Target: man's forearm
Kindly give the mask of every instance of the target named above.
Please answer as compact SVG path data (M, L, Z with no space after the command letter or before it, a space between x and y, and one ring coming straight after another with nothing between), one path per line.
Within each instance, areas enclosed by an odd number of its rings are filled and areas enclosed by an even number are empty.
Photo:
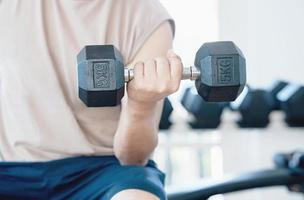
M147 105L139 105L131 101L127 101L123 106L117 131L116 132L114 140L114 150L116 157L120 160L121 164L132 165L145 165L154 150L157 145L158 139L158 120L156 120L156 108L157 104Z

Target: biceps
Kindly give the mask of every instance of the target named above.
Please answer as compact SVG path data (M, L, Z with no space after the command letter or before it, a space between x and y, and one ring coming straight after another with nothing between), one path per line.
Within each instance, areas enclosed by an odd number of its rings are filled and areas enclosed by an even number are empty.
M160 25L153 33L143 45L139 51L136 55L134 59L129 65L133 66L135 64L140 61L144 61L149 59L153 59L157 57L166 56L167 51L172 48L173 39L173 35L172 31L171 26L168 21L166 21Z
M172 30L170 23L167 21L163 23L153 32L153 33L144 44L140 50L135 57L135 59L127 66L134 66L137 62L142 61L148 60L149 59L153 59L157 57L166 56L168 50L172 48L173 39L173 35ZM163 100L162 100L157 103L157 104L155 112L155 120L157 128L159 124L163 107Z

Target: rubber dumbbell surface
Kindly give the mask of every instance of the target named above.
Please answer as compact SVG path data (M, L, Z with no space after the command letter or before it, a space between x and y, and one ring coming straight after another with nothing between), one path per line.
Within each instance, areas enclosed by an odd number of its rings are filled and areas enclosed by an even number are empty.
M277 94L282 90L288 85L288 82L282 80L278 80L274 82L273 83L268 90L271 95L271 100L272 98L273 104L272 109L275 110L280 110L280 102L277 98Z
M167 98L165 98L164 101L163 109L162 111L159 127L160 130L166 130L170 128L172 124L171 119L170 121L170 117L173 111L173 107L169 99Z
M285 120L288 125L292 127L304 127L304 86L294 84L290 84L277 94L277 97L280 102L281 109L282 109L285 114Z
M94 45L84 47L80 52L77 57L78 69L78 79L79 97L88 107L92 107L115 106L120 104L121 100L124 95L124 79L122 78L124 75L124 68L122 55L120 53L113 45Z
M232 109L238 111L240 114L240 118L237 122L237 123L240 127L257 128L261 128L266 127L269 123L269 114L271 113L272 109L272 101L270 95L270 93L265 90L259 89L254 89L246 88L241 96L235 102L231 103L231 105Z

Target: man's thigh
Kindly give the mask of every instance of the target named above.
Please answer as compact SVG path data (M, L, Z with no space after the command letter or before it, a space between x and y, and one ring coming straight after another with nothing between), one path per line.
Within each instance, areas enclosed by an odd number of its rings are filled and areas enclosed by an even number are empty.
M132 189L127 189L129 190L124 190L116 194L111 200L145 200L161 200L158 197L153 194L142 190Z
M53 191L61 196L59 197L67 197L62 199L93 199L108 200L112 199L117 200L127 200L131 199L142 200L166 200L166 196L164 188L165 175L159 170L153 161L149 161L146 166L121 166L118 161L116 161L103 167L98 167L98 163L94 162L95 167L93 167L88 163L87 167L79 173L79 172L71 174L70 169L63 179L55 182L58 183ZM57 200L61 198L53 198Z
M164 174L156 168L150 165L145 167L135 166L117 166L109 170L112 171L107 173L111 176L111 187L106 190L106 194L103 196L102 200L108 199L117 200L166 200L166 196L164 188ZM105 180L101 178L100 180Z
M82 157L70 158L46 162L32 163L0 163L0 199L54 199L58 200L69 199L94 199L107 200L112 199L116 200L125 199L166 200L166 195L164 189L164 185L165 175L157 167L155 162L151 161L145 166L121 166L118 160L113 156L97 157Z

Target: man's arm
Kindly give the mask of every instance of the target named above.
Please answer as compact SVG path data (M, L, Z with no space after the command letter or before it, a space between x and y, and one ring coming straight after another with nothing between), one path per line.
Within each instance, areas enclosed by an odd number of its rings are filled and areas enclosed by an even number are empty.
M172 48L172 42L173 38L171 28L168 22L165 22L153 33L135 57L130 66L135 66L134 71L134 79L128 84L127 91L128 95L126 95L122 102L122 109L119 123L114 140L114 151L116 156L122 164L131 165L145 165L158 143L158 129L163 103L163 98L168 95L174 92L178 89L182 72L182 65L180 59L172 52L167 54L168 50Z

